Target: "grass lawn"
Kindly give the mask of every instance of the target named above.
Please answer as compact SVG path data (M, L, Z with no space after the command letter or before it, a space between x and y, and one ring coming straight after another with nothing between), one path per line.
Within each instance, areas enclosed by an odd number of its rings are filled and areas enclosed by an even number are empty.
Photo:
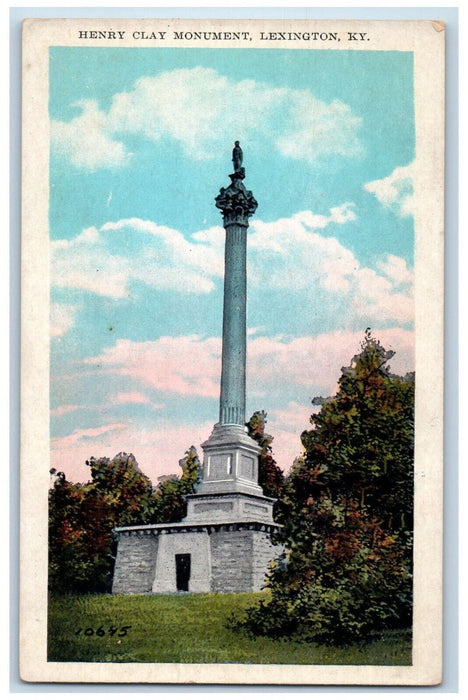
M150 662L217 663L322 664L411 665L411 641L409 632L400 632L378 638L363 646L357 645L339 649L286 640L273 640L266 638L249 639L244 633L227 629L224 625L232 612L240 612L267 594L257 594L124 595L53 596L50 600L49 611L48 660L78 662Z

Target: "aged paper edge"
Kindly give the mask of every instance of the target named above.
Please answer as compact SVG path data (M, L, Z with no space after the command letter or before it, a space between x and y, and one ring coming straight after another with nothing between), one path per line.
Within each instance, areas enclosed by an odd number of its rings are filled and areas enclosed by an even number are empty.
M23 681L155 683L224 683L283 684L435 685L441 681L442 665L442 524L443 444L442 440L443 362L444 110L444 32L440 22L419 21L295 20L115 20L25 20L23 38L22 295L21 414L20 657ZM49 410L48 399L49 355L49 294L48 183L44 173L48 173L48 47L52 45L114 46L113 41L78 40L77 29L126 29L129 37L118 46L137 46L130 33L140 30L144 22L144 29L164 29L220 31L302 31L306 22L308 31L366 31L371 38L367 50L414 50L417 172L415 177L416 209L415 219L416 241L416 375L415 508L415 585L413 663L411 667L357 666L298 666L218 664L128 664L47 662L47 504L48 470L36 465L49 464ZM216 42L217 48L246 48L234 42ZM247 48L273 48L253 41ZM290 46L286 47L314 50L324 46ZM208 42L198 42L197 47L215 47ZM169 40L164 46L182 45ZM345 47L335 45L327 49L338 50ZM274 47L286 48L280 40Z

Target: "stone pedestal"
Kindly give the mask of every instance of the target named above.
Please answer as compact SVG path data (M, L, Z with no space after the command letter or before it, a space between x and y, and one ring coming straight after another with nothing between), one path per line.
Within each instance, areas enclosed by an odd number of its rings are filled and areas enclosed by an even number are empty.
M263 492L258 483L258 459L260 452L260 448L256 442L248 436L245 428L237 425L224 425L219 423L214 426L212 434L207 441L202 444L204 454L202 479L197 492L203 494L213 494L229 492L234 492L261 496Z
M209 439L203 445L204 457L202 478L196 493L187 497L187 515L183 522L231 522L260 521L274 525L272 510L275 500L264 496L261 488L258 483L258 459L261 447L248 435L245 428L237 425L225 425L217 423Z
M182 521L187 524L196 523L237 522L261 522L274 525L272 511L275 500L264 496L251 496L235 493L227 493L225 494L215 494L208 496L197 494L187 496L187 516Z

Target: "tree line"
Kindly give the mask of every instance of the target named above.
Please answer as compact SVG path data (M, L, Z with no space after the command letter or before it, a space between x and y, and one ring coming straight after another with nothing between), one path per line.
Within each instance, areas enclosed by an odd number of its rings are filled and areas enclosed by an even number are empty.
M282 526L275 540L284 547L284 554L271 564L267 582L271 595L230 624L255 635L294 636L323 643L338 644L364 638L375 631L410 627L412 612L413 464L414 442L414 373L402 377L392 374L389 363L394 353L386 350L367 330L359 352L341 372L336 396L312 400L321 409L310 416L311 428L302 433L303 452L286 476L275 462L272 447L273 437L265 432L267 413L257 410L246 425L250 436L260 445L259 482L266 496L276 497L275 518ZM70 483L63 472L56 473L49 494L49 586L52 591L109 592L117 544L113 532L115 526L178 521L185 516L185 496L195 491L201 467L195 447L191 447L180 461L180 475L168 478L154 488L148 478L141 472L133 455L121 453L112 458L89 459L91 481L85 484Z

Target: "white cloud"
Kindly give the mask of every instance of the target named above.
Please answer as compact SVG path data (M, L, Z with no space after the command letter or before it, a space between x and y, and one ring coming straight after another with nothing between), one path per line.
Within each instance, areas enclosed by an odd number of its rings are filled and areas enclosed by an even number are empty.
M350 202L348 202L336 207L332 207L330 210L330 215L327 223L333 223L342 224L356 219L356 215L354 211L354 203Z
M56 152L68 158L74 166L90 171L102 168L111 168L122 167L129 162L130 156L123 143L113 137L108 125L108 115L99 109L96 102L92 100L83 100L72 104L82 110L80 114L69 122L51 121L51 143Z
M53 241L51 245L52 257L52 282L54 286L79 289L115 299L124 298L129 294L129 283L133 280L142 282L154 288L189 293L202 294L214 290L213 278L221 277L223 273L222 247L218 250L211 245L200 242L196 245L188 240L178 231L136 218L105 223L99 230L91 226L74 239Z
M398 167L388 176L382 179L376 180L365 184L364 189L375 196L380 203L385 207L390 209L395 212L398 216L403 217L413 216L414 212L413 178L414 174L414 163L407 166Z
M198 67L191 69L177 69L138 79L132 90L114 95L109 112L102 112L95 101L83 101L75 104L83 110L82 114L67 122L54 121L52 125L52 146L76 166L88 170L100 168L125 166L129 161L131 155L124 144L126 135L140 135L155 143L168 137L179 143L187 156L197 160L206 160L221 150L234 133L244 141L256 142L264 147L277 150L284 155L297 160L315 161L318 157L334 154L344 157L358 157L364 150L357 136L362 120L353 114L349 106L336 100L330 103L319 100L308 90L278 88L251 80L234 81L209 68Z
M341 205L330 208L330 212L328 216L317 214L315 214L308 210L299 212L292 217L294 221L298 222L310 229L325 229L330 223L343 224L357 219L354 209L355 205L351 202L346 202Z
M325 236L315 230L331 223L345 222L355 217L350 203L331 211L330 217L318 217L310 212L301 212L288 219L282 219L269 223L253 221L249 238L249 275L252 285L265 289L281 289L302 292L312 303L319 287L328 293L328 305L346 307L348 320L367 324L384 321L411 322L414 316L414 309L412 285L413 276L404 259L391 255L378 261L378 271L362 266L354 254L334 237Z
M328 215L319 215L305 210L290 217L267 223L257 219L252 222L249 233L248 260L248 276L250 289L293 291L303 297L296 302L304 307L314 302L317 292L322 293L322 303L347 310L348 323L361 327L380 321L406 323L413 321L414 309L412 291L413 275L404 259L389 254L376 262L377 270L362 266L353 253L335 238L321 232L329 226L340 226L356 218L352 203L346 203L331 209ZM91 226L74 239L52 241L52 281L54 286L79 289L115 299L122 299L129 295L131 281L138 281L154 288L189 294L207 294L222 284L224 261L224 230L219 226L196 232L187 239L178 231L146 220L131 218L105 223L99 230Z
M125 296L127 292L127 283L129 278L127 258L123 255L109 255L104 240L96 228L90 227L74 238L69 240L62 239L51 242L51 258L52 262L51 273L53 286L80 289L113 298L120 298ZM126 250L123 245L122 251Z
M308 90L296 91L290 90L286 99L290 100L288 119L288 130L278 136L276 143L279 151L284 155L299 160L307 160L312 162L319 156L333 154L345 157L358 157L363 155L363 148L356 135L362 123L362 119L354 115L349 106L336 100L329 104L316 100Z
M75 305L52 302L50 308L50 333L51 337L59 337L63 336L73 327L76 315L79 311L79 307Z
M267 330L265 326L259 326L257 327L251 327L247 328L247 337L251 337L258 334L266 331Z
M377 263L377 267L394 283L403 286L411 286L414 282L414 275L413 271L409 269L405 260L394 255L388 255L386 259Z

